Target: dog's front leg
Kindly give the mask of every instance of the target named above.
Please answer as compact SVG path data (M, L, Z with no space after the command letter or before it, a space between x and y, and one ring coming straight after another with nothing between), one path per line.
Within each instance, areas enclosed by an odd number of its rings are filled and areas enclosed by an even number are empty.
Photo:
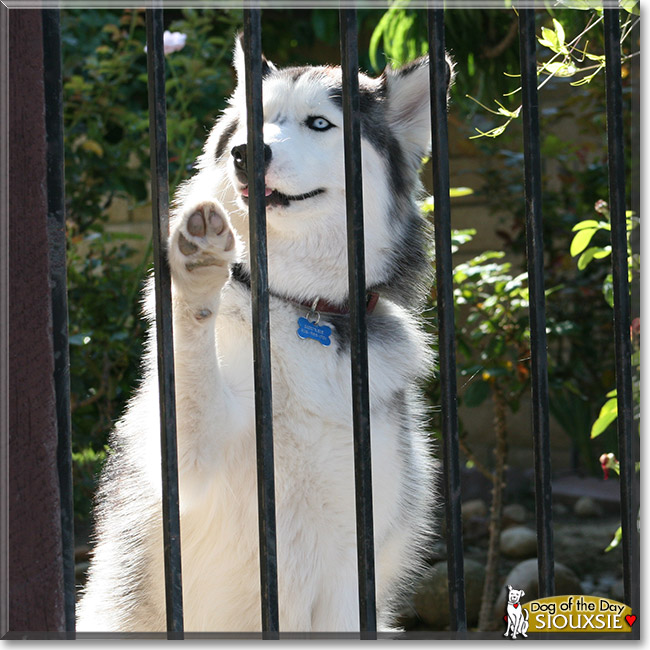
M204 470L210 472L219 456L224 437L232 428L232 401L223 383L219 366L215 324L223 287L229 278L229 267L236 259L236 239L225 212L219 204L212 202L203 202L186 208L173 219L169 241L169 259L172 275L173 317L179 463L183 482L188 483L193 476L198 486L203 483Z

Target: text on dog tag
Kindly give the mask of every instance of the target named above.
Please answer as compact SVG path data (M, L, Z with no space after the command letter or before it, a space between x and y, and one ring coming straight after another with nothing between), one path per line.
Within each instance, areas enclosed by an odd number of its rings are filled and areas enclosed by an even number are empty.
M329 346L331 342L330 339L331 331L330 327L311 322L303 317L298 318L298 324L297 335L302 339L313 339L325 346Z

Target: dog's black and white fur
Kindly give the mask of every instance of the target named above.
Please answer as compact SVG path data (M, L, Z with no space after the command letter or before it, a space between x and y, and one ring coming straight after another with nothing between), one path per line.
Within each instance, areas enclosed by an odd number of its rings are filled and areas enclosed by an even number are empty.
M282 631L350 631L359 630L350 378L349 315L321 312L319 322L332 328L331 345L297 337L297 321L316 298L344 311L348 293L340 67L277 68L266 61L263 86L271 332L280 625ZM247 209L246 142L243 53L237 44L235 62L239 83L226 110L213 128L197 164L198 172L176 194L168 252L172 274L185 626L188 631L257 631L261 626ZM432 532L434 471L417 383L432 371L433 355L417 316L430 280L429 233L416 201L420 190L418 172L431 140L427 58L397 70L387 69L378 79L360 75L366 271L368 289L379 294L375 310L368 315L368 334L378 616L380 628L389 629L400 597L412 587ZM152 324L144 364L144 379L111 437L112 450L102 476L96 511L96 544L78 616L79 631L148 631L165 629L160 495L161 489L155 330ZM146 311L153 322L152 287L146 294Z

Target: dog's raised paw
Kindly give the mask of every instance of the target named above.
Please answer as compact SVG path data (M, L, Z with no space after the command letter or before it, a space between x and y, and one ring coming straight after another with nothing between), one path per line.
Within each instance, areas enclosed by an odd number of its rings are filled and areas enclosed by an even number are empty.
M213 267L221 267L226 268L235 260L235 236L225 215L220 207L212 202L204 202L194 207L186 212L179 227L176 240L173 244L183 256L183 260L186 270L192 272L200 268Z

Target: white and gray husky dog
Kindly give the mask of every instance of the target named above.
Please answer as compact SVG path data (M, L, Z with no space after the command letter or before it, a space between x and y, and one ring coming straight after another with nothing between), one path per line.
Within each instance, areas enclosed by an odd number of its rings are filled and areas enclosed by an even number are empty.
M359 629L349 329L341 69L333 66L278 68L265 59L263 87L275 463L280 631L354 631ZM185 630L258 632L261 627L253 367L247 218L246 117L243 52L237 41L234 60L239 84L210 134L194 175L179 191L172 211L168 254L172 278ZM431 141L428 62L425 58L376 78L360 75L366 274L370 302L367 316L378 622L381 629L390 629L402 595L413 587L431 536L435 476L418 383L432 371L431 347L418 318L429 279L429 232L416 202L420 189L418 173ZM95 513L95 546L84 593L78 607L78 631L163 631L165 626L158 390L152 286L144 302L151 322L143 380L111 438L111 452L102 475ZM321 324L331 328L330 344L297 335L298 322L318 299Z

